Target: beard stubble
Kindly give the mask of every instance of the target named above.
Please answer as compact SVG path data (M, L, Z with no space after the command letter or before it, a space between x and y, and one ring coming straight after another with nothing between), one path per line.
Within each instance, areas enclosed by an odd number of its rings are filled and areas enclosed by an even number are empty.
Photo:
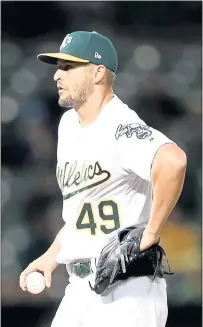
M59 97L59 101L58 102L61 107L66 108L72 108L77 109L81 107L87 101L88 97L92 94L93 90L93 84L88 79L84 81L80 84L77 84L74 90L73 94L69 93L64 100Z

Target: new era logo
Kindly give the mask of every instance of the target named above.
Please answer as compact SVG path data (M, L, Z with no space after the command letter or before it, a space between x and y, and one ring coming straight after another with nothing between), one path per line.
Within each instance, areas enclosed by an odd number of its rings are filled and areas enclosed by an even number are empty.
M102 58L100 54L97 52L95 52L95 58L100 59Z

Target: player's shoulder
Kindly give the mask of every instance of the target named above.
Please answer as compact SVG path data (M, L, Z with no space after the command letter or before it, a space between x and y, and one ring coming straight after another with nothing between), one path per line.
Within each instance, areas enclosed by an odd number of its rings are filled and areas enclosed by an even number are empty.
M130 108L127 104L122 101L117 97L117 113L115 119L116 122L119 123L117 122L124 124L136 123L140 123L145 124L145 122L140 118L136 112L136 110Z
M118 105L118 114L116 115L114 123L115 123L115 137L117 141L127 142L127 140L132 138L135 140L139 141L147 139L153 136L154 138L156 135L156 139L166 138L166 136L162 133L151 126L148 126L146 122L140 118L138 114L137 115L136 110L131 109L128 105L119 100Z
M136 112L136 111L132 109L126 104L119 99L118 98L116 113L113 124L114 124L115 136L118 141L119 137L119 134L123 135L126 133L130 133L131 130L137 133L142 129L143 131L149 128L146 123L142 120Z
M67 130L67 129L71 128L73 121L75 121L76 117L76 113L74 109L70 109L63 113L63 115L61 117L60 122L59 120L58 131L58 135L62 133L64 131L62 130Z

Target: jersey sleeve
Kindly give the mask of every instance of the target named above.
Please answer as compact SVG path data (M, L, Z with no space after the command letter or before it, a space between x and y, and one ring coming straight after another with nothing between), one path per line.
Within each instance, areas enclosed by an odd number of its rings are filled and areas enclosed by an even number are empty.
M136 123L132 124L122 125L118 126L116 133L116 139L121 142L119 146L120 150L120 154L122 169L129 172L129 173L133 173L146 180L151 181L151 169L153 160L155 155L161 146L168 143L175 143L167 137L162 133L157 130L150 127L142 123Z

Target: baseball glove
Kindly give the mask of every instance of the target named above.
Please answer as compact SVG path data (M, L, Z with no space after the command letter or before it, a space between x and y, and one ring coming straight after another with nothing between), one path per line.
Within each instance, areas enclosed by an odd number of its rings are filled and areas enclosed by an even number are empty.
M132 226L120 231L111 237L107 245L103 249L100 255L96 268L95 283L94 287L90 286L97 294L101 294L111 285L117 281L129 278L131 276L147 276L151 275L154 279L158 275L159 277L163 277L164 273L171 274L169 265L168 264L169 272L165 272L162 265L162 261L163 255L166 255L162 247L157 243L153 245L149 248L141 252L140 249L140 244L144 228L139 228Z

